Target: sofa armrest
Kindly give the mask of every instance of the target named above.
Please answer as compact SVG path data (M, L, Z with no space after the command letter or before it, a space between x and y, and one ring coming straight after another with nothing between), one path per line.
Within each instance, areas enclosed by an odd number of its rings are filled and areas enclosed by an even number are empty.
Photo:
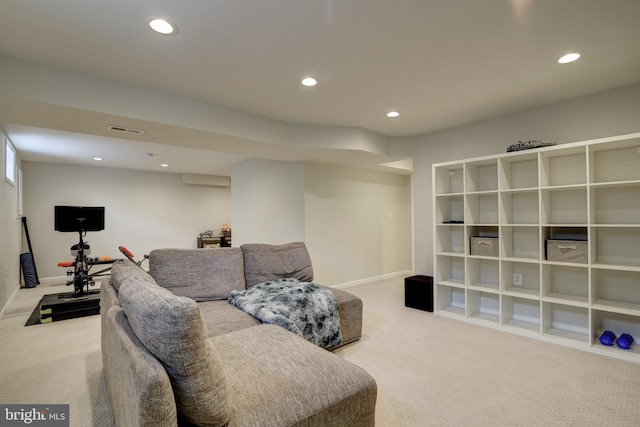
M113 305L105 315L102 333L102 349L107 389L112 408L116 426L137 427L147 426L172 427L177 425L177 411L170 381L166 371L157 359L149 353L135 335L128 323L125 313L120 306Z
M333 292L338 301L340 322L342 337L342 341L339 346L328 348L328 350L333 350L337 348L359 340L362 334L363 310L363 303L361 299L355 295L343 290L322 285L318 285L323 288Z

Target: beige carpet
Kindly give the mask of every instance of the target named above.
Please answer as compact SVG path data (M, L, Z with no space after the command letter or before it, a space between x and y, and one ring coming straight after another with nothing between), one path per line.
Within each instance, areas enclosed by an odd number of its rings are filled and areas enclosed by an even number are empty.
M100 317L97 315L39 325L23 326L44 294L72 292L73 288L62 285L41 284L31 289L21 289L9 304L0 321L0 404L70 404L70 426L113 426L112 416L104 382L100 349Z
M439 317L430 313L403 307L403 279L397 278L352 287L347 289L364 299L364 339L335 352L340 356L364 368L374 376L378 384L377 426L413 426L640 426L640 363L632 363ZM66 287L58 285L41 285L34 289L21 289L0 318L0 403L70 403L71 426L112 426L112 420L101 368L99 315L27 327L23 326L35 305L44 294L68 291Z

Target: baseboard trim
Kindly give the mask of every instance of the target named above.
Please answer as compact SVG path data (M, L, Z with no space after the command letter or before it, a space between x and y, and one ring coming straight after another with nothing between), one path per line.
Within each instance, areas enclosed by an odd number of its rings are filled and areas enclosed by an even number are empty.
M332 285L331 287L342 289L351 287L376 281L388 279L400 276L405 276L414 274L409 270L404 270L377 276L371 277L348 282L338 283L340 284Z
M71 276L65 276L67 275L63 276L41 278L40 280L40 284L42 285L46 285L55 284L65 283L71 279Z

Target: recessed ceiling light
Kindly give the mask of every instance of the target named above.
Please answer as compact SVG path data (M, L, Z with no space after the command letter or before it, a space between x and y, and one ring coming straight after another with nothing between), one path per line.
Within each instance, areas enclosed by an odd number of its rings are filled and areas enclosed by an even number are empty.
M148 21L149 26L158 33L165 35L175 35L177 32L177 26L170 21L164 18L155 17L151 17Z
M571 52L564 55L558 58L556 61L561 64L564 64L573 62L577 60L582 56L582 52L581 52L575 51L577 52Z
M391 111L387 113L386 116L390 118L394 118L400 116L400 112L396 111Z
M317 80L315 78L311 77L307 77L301 80L301 84L308 87L312 87L316 85L317 84Z
M168 167L169 165L165 163L160 164L161 167Z
M98 161L103 161L104 159L100 157L94 157L93 160Z

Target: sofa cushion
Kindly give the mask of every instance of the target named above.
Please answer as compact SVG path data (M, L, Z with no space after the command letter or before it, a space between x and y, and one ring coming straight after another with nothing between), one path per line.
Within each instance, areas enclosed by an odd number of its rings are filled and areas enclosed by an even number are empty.
M149 255L149 271L158 284L179 296L186 296L197 301L220 300L227 299L232 290L241 290L245 289L242 251L238 248L217 248L213 249L159 249L151 251Z
M208 338L220 335L261 324L256 318L228 303L228 300L220 301L207 301L198 303L202 316L207 327Z
M305 244L302 242L294 242L280 245L262 244L245 244L240 247L243 253L244 261L244 271L246 287L249 288L263 282L285 278L294 278L304 282L311 282L313 279L313 271L310 257Z
M117 292L125 279L132 277L138 277L155 284L155 280L144 270L129 260L120 260L113 263L110 271L111 283Z
M271 325L260 325L212 338L213 345L219 348L229 386L229 410L234 427L276 426L373 426L375 422L375 409L377 390L375 380L361 368L332 353L328 352L277 326Z
M222 426L228 422L229 416L226 407L227 391L226 380L219 355L212 347L207 337L206 328L196 302L189 298L176 296L167 290L136 277L123 281L119 294L122 307L126 314L132 329L143 344L164 366L170 378L176 401L177 411L193 424L201 425Z

